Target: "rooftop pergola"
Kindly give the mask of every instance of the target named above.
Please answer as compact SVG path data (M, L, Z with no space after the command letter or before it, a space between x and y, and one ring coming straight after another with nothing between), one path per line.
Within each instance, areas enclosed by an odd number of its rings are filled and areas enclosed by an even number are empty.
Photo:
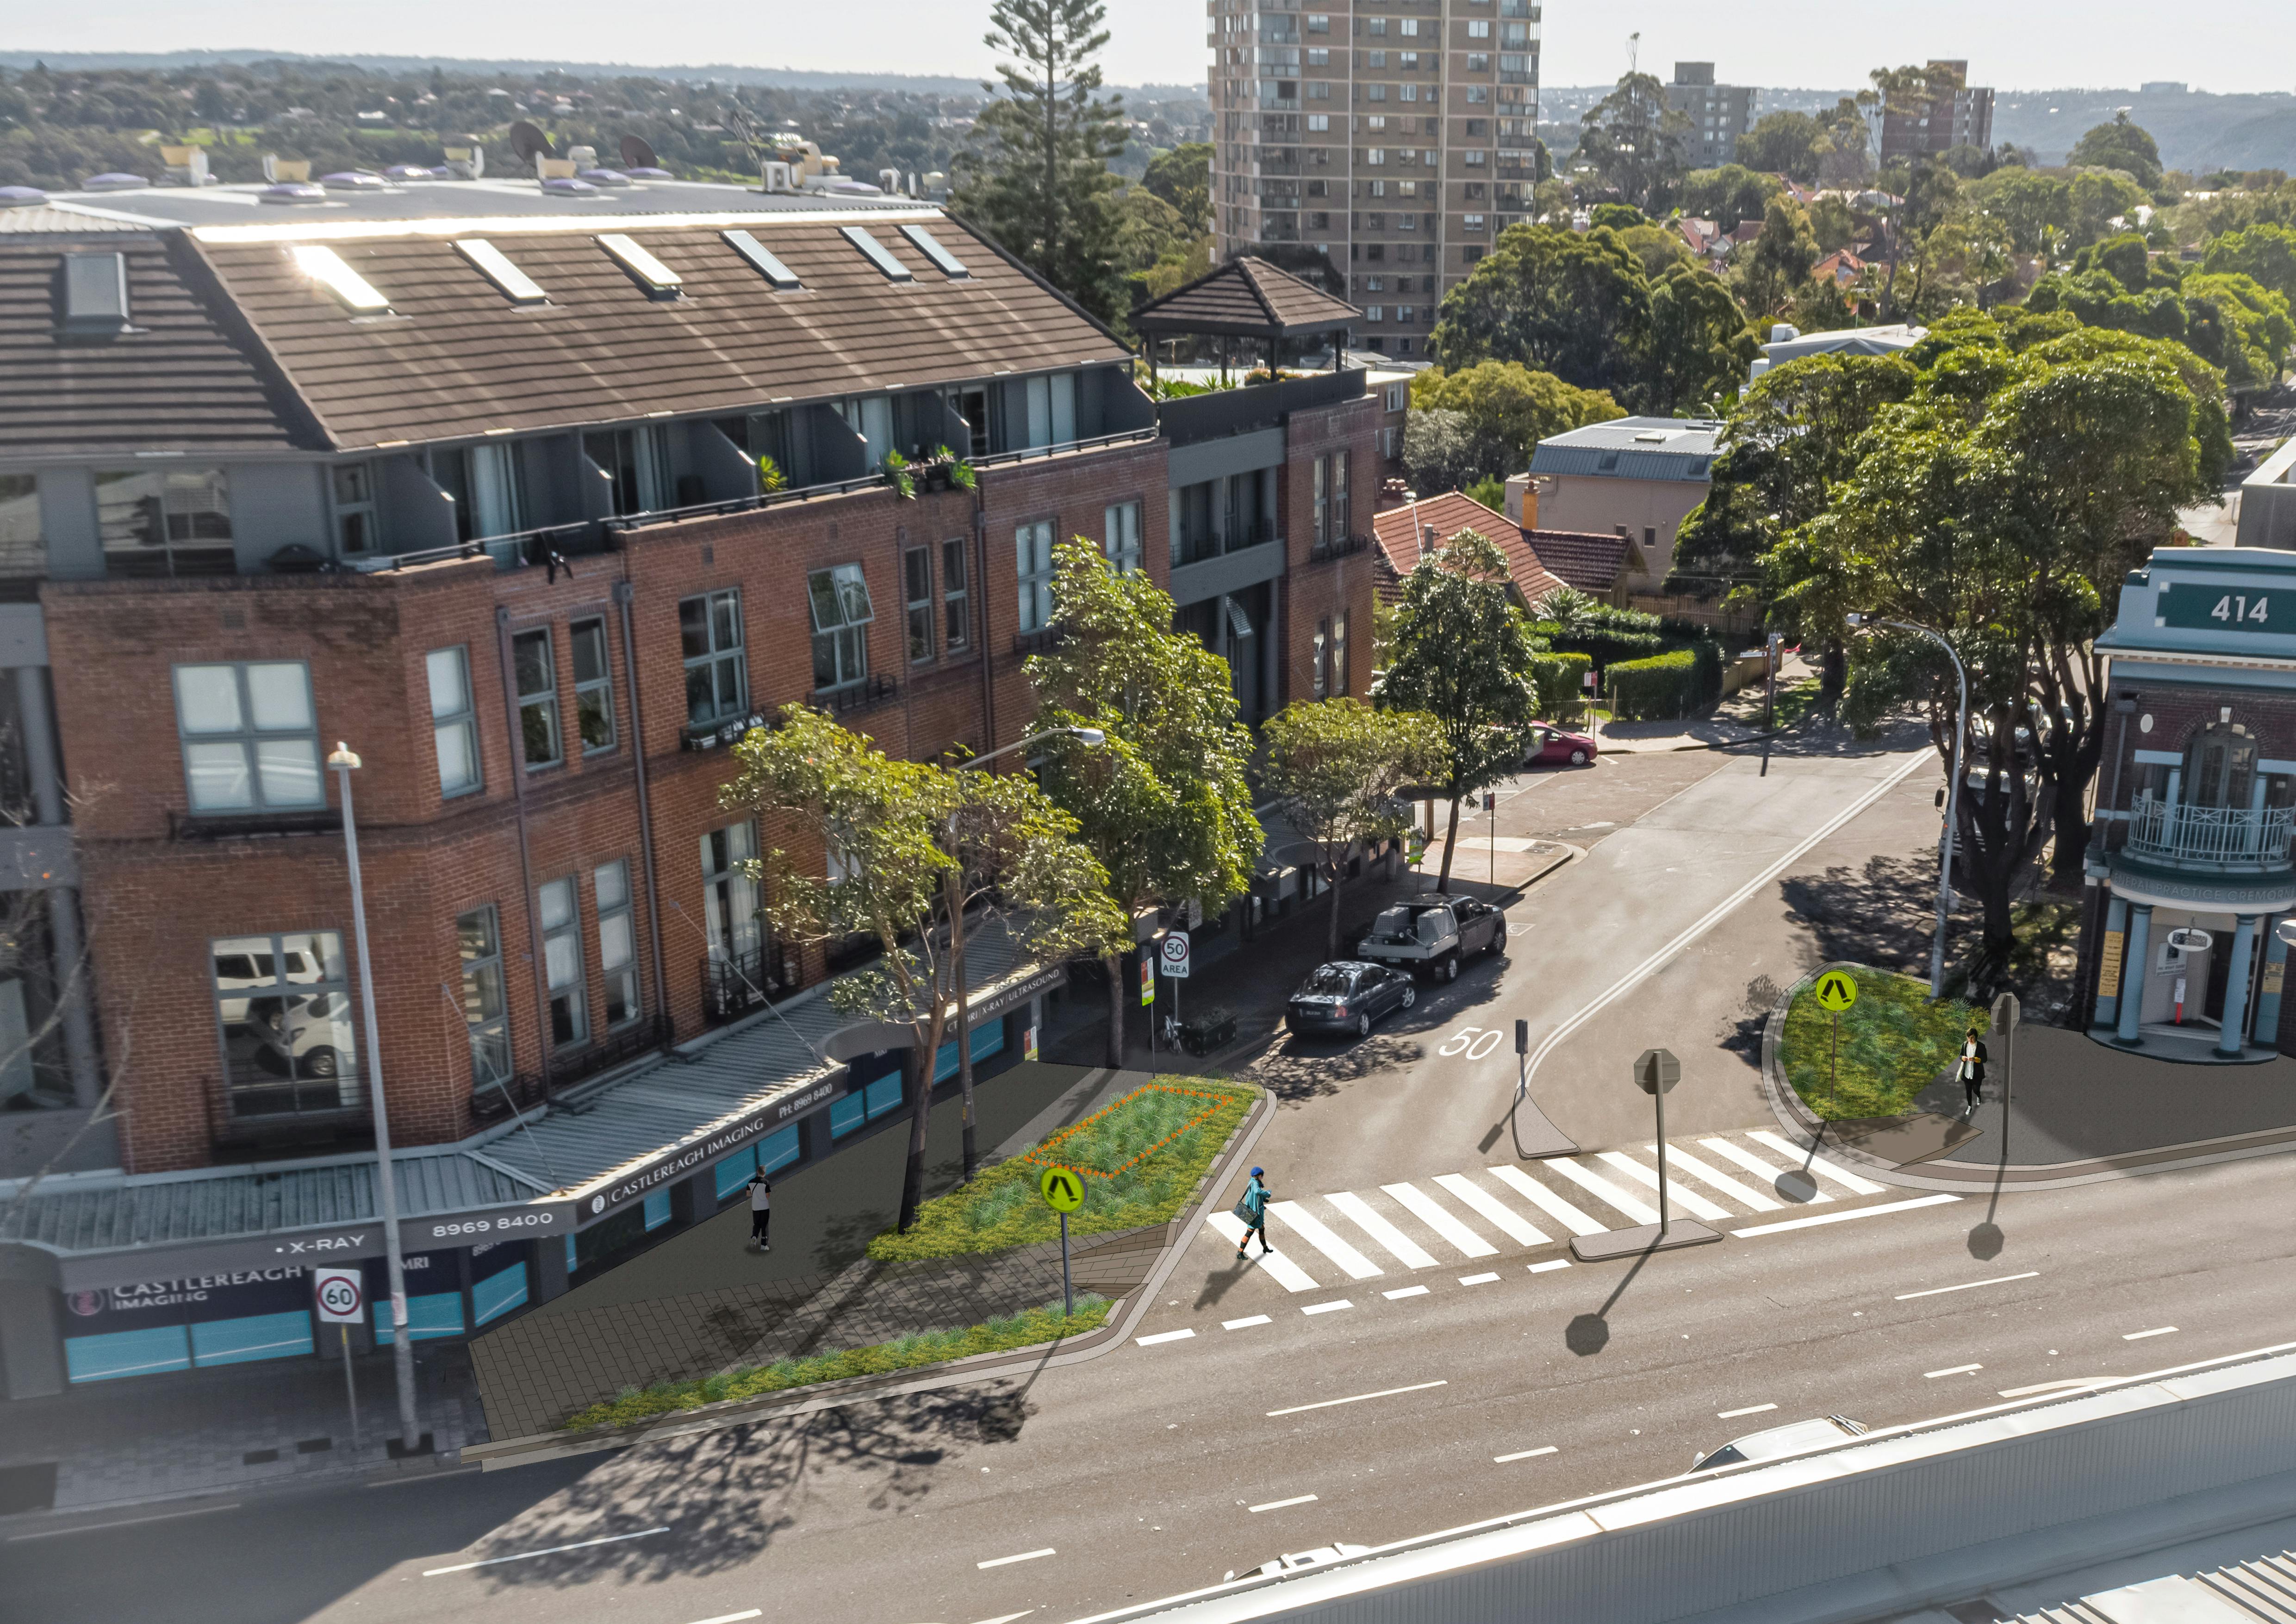
M1266 260L1245 257L1222 266L1207 275L1147 304L1128 317L1132 327L1142 334L1152 380L1155 373L1155 342L1159 338L1193 336L1265 340L1269 372L1276 371L1283 340L1334 335L1332 370L1338 370L1348 329L1360 320L1359 310Z

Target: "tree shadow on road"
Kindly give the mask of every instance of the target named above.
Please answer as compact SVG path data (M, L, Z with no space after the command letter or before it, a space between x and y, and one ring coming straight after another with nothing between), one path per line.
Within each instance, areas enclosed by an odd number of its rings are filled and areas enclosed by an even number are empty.
M1860 867L1833 866L1817 874L1790 876L1781 883L1781 895L1814 939L1813 964L1849 961L1909 973L1925 973L1935 914L1938 860L1931 851L1898 856L1875 854Z
M1737 1020L1723 1021L1716 1033L1716 1047L1738 1055L1749 1067L1760 1067L1762 1046L1768 1020L1785 990L1771 976L1759 975L1747 984Z
M1286 1038L1242 1073L1262 1084L1280 1103L1296 1105L1338 1094L1341 1086L1416 1062L1425 1054L1423 1046L1412 1036L1375 1033L1368 1038L1349 1042L1324 1038Z

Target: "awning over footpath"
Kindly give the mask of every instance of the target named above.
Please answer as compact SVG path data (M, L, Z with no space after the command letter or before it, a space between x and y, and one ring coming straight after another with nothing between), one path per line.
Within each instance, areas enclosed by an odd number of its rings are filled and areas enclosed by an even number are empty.
M829 1056L834 1038L863 1022L832 1007L831 984L697 1039L636 1070L454 1144L410 1147L393 1154L403 1245L412 1252L570 1234L779 1129L843 1093L846 1067ZM0 1191L0 1275L41 1279L70 1291L295 1262L314 1265L382 1255L375 1158L372 1154L147 1175L63 1175L44 1180L26 1197ZM972 1025L1006 1013L1062 982L1062 967L1016 963L1013 939L991 929L968 944Z

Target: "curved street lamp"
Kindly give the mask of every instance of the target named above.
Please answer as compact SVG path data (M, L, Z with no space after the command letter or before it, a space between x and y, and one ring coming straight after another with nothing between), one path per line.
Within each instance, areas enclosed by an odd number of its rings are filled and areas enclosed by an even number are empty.
M1854 612L1845 617L1852 630L1866 626L1886 627L1922 636L1943 649L1955 666L1959 690L1959 702L1945 823L1940 842L1940 861L1936 915L1931 961L1931 990L1932 1001L1942 996L1945 931L1952 898L1951 875L1957 831L1957 803L1963 778L1963 763L1968 706L1965 668L1948 638L1934 630L1909 621L1881 619Z

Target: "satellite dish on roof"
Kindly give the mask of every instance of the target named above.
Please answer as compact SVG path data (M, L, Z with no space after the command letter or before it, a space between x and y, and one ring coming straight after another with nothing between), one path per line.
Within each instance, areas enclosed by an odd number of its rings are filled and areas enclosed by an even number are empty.
M660 168L657 154L648 143L640 136L626 134L620 138L619 150L623 169Z
M508 134L513 152L521 164L530 165L537 157L554 157L557 155L550 141L537 127L525 120L519 120L511 125Z

